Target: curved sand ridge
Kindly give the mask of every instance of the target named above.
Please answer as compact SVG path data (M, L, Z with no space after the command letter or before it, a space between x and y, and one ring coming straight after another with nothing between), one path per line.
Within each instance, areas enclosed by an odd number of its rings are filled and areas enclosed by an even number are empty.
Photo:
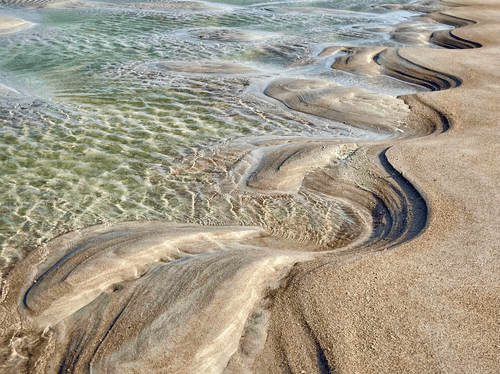
M407 49L378 50L358 63L380 67L382 73L436 90L449 90L403 97L412 112L405 120L412 131L402 133L412 141L387 140L364 145L341 145L338 141L272 140L253 143L240 148L222 148L214 155L193 161L192 167L201 170L227 162L227 172L215 188L221 200L236 192L258 196L266 210L278 195L293 199L335 201L339 214L351 218L342 220L331 230L331 240L313 240L305 228L295 237L259 228L237 227L206 227L146 222L101 226L63 235L35 253L30 254L8 273L2 295L4 370L23 367L43 372L259 372L360 372L455 371L465 368L474 372L495 372L498 364L494 350L498 279L490 252L498 241L498 215L475 197L463 198L472 188L476 192L496 181L498 172L481 163L490 155L477 156L473 148L479 144L491 151L487 138L499 109L494 105L498 87L496 20L483 15L484 9L498 13L497 4L484 8L456 8L454 17L471 17L479 22L470 32L456 30L453 35L483 45L479 50L452 51ZM273 82L267 91L291 107L317 114L338 108L330 102L338 87L323 82L298 80ZM463 233L476 239L481 223L463 221L454 210L490 220L477 243L463 243ZM474 105L481 110L482 122L464 104L474 91ZM471 159L482 166L469 177L462 172ZM374 100L364 92L356 92L368 111ZM445 60L453 55L465 60L453 68ZM417 135L449 130L440 136L414 139ZM492 68L474 61L478 53ZM471 261L482 268L468 274ZM369 123L362 111L357 121ZM376 252L399 244L395 251ZM460 271L474 281L457 278ZM415 186L426 191L426 202ZM456 150L468 156L456 160ZM326 252L340 245L342 251ZM498 192L489 195L497 202ZM472 304L482 308L463 308Z
M399 48L371 47L330 47L321 52L320 56L326 56L335 54L339 52L346 52L344 56L337 58L332 66L333 68L350 72L370 75L383 74L414 84L423 86L431 90L440 90L447 89L459 86L461 82L459 78L416 64L401 56Z
M402 132L404 131L398 128L402 126L409 110L403 101L388 95L380 95L365 89L354 87L343 87L333 82L293 79L278 79L270 84L265 90L265 94L282 102L289 108L321 117L347 123L353 126L366 127L391 133L397 129Z

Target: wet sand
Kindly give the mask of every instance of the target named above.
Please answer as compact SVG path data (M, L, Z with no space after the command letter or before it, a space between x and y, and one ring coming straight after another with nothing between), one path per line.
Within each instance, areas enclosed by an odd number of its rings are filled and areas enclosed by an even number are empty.
M389 128L400 136L359 144L341 144L332 140L274 139L219 149L215 154L193 161L189 167L201 171L226 164L228 172L220 180L211 197L214 206L236 192L253 197L255 209L295 210L294 199L322 213L316 227L310 222L263 222L261 227L213 227L162 222L135 222L98 226L60 236L4 271L0 317L2 332L2 369L6 372L81 372L270 373L459 372L490 373L499 371L499 207L498 123L499 109L499 6L493 1L458 1L431 6L430 19L460 27L450 31L433 33L429 38L449 49L411 48L359 48L347 50L349 58L337 59L332 68L359 74L381 74L430 88L431 92L378 101L362 90L349 92L355 99L347 103L338 103L338 87L315 81L272 81L265 92L291 109L326 117L336 110L344 116L341 120L355 125L388 126L384 118L391 117ZM233 206L233 215L239 215L246 202L242 197L241 206ZM365 110L348 114L356 104Z
M17 32L31 27L34 24L16 17L10 16L0 15L0 34L5 34Z
M158 64L159 67L168 71L183 72L193 74L193 73L204 74L244 74L255 73L256 70L235 63L211 61L196 61L190 64L180 61L169 61L167 62L163 62Z

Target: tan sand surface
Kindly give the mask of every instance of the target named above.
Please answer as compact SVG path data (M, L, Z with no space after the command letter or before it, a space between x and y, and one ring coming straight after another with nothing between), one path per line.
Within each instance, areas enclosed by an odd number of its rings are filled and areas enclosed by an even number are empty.
M443 134L394 144L387 153L389 162L423 192L430 208L430 219L427 229L421 236L390 251L385 251L360 259L346 259L344 263L323 259L304 265L292 275L272 309L271 326L266 349L253 360L253 372L266 373L286 372L309 373L322 361L325 372L346 373L499 373L499 247L499 145L498 138L500 85L499 46L499 4L495 1L463 1L444 2L446 19L466 19L469 25L452 31L459 38L481 44L481 49L427 50L408 48L399 51L402 57L429 70L460 78L461 86L451 89L405 97L405 101L418 113L424 104L449 120L450 129ZM311 349L304 350L306 341Z
M298 79L277 79L266 88L265 94L282 102L288 107L296 110L356 126L389 132L399 131L404 132L400 127L404 127L403 123L405 120L409 110L406 104L401 100L391 96L378 94L363 88L341 86L333 82Z
M360 74L381 74L429 88L429 92L392 99L359 90L339 111L334 85L319 81L292 80L272 82L267 92L290 107L329 118L344 112L346 122L361 120L354 110L347 116L345 112L358 105L363 116L376 122L391 115L412 130L399 136L361 144L340 144L338 140L272 139L217 149L214 153L188 162L186 170L213 172L221 168L220 179L204 192L215 210L232 196L238 196L229 213L236 216L258 210L262 227L180 225L166 222L132 222L97 226L63 235L4 270L0 309L0 369L5 372L42 373L398 373L499 373L500 198L498 129L500 90L500 4L492 0L412 4L420 10L439 11L427 17L461 27L434 35L434 40L448 48L359 48L346 51L354 58L340 57L332 67ZM315 213L309 222L301 209Z

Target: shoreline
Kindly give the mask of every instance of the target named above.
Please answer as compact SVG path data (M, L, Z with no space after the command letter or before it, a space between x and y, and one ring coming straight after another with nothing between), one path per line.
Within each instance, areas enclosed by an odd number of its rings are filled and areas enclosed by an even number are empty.
M273 308L272 333L276 346L287 347L281 354L269 345L267 353L255 360L263 362L255 372L268 373L278 372L280 365L266 368L283 355L289 359L288 367L311 369L303 363L312 361L300 353L300 333L281 322L293 320L309 326L306 334L321 351L329 366L325 372L352 373L437 372L454 373L461 372L490 373L499 372L499 255L500 239L498 133L500 106L499 26L500 6L494 1L471 2L462 0L447 4L445 0L440 4L451 8L428 15L435 19L446 19L461 27L451 30L458 41L457 46L476 46L468 49L427 50L423 54L421 48L400 48L403 57L421 66L458 77L462 85L451 89L403 96L404 101L419 115L418 109L438 123L444 119L448 124L443 133L394 143L387 152L387 160L423 194L429 205L429 225L420 236L394 249L358 259L347 259L339 264L320 260L302 266L303 276L290 279L288 289Z

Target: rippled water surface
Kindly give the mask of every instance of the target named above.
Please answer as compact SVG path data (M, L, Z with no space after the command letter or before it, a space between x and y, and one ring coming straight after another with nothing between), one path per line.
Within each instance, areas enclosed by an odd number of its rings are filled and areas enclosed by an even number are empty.
M236 219L231 213L237 197L220 198L216 207L210 204L210 193L219 171L224 172L222 164L209 172L186 171L186 165L229 141L266 136L346 137L369 138L370 132L350 129L343 124L296 114L261 93L269 81L279 77L309 77L314 74L346 84L358 85L356 76L335 74L312 61L320 48L333 45L398 45L382 32L370 32L368 25L397 24L412 16L409 12L389 12L372 6L383 1L282 1L263 3L256 0L227 0L224 4L209 2L211 10L193 11L173 10L162 3L138 3L131 1L94 2L71 9L31 9L2 4L0 14L11 15L36 23L32 28L13 34L0 35L0 82L14 89L7 94L0 90L0 239L2 246L29 246L70 230L102 222L144 219L160 219L208 224L259 224L259 202L249 198ZM236 62L256 72L227 75L168 71L159 62L184 61L186 65L206 60ZM272 202L275 219L288 215L310 215L310 225L314 225L314 214L299 206L290 211L286 197ZM408 87L395 84L389 88L395 93L408 92ZM316 205L322 216L327 217L330 207Z

